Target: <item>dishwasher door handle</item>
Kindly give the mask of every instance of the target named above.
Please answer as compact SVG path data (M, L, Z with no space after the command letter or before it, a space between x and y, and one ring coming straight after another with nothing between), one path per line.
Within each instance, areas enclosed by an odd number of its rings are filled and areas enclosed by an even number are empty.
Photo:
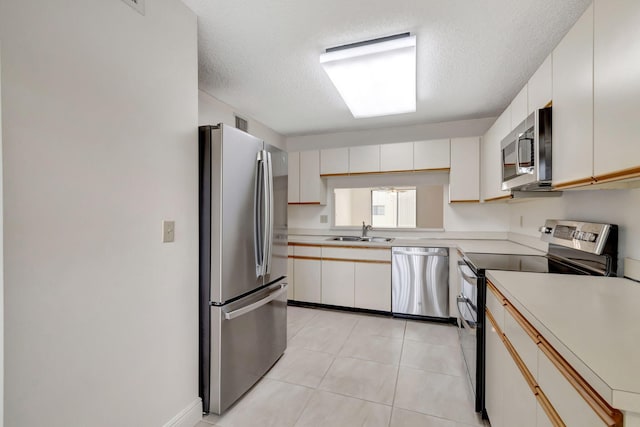
M434 252L417 252L407 251L397 250L393 250L392 253L394 255L400 255L421 256L444 257L448 257L448 253L446 250Z

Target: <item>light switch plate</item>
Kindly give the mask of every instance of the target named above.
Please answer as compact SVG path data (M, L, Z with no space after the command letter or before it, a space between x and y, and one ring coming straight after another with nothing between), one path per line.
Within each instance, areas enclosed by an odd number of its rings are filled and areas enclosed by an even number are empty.
M320 215L320 223L328 223L328 215Z
M163 243L174 242L175 238L175 221L164 220L162 224L163 225L162 230L163 228L163 237L162 239Z

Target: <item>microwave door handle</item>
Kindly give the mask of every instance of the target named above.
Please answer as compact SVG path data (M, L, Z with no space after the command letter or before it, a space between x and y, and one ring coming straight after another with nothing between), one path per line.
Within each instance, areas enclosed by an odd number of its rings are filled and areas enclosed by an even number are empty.
M520 137L523 135L522 134L516 135L515 143L516 145L515 149L516 153L516 175L520 175Z

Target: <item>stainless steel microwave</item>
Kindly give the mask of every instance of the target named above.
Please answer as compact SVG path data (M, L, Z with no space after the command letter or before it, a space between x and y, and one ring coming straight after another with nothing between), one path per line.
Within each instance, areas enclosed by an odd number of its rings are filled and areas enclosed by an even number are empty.
M552 107L547 107L535 111L530 115L502 140L501 144L502 172L502 190L540 191L551 190L552 166Z

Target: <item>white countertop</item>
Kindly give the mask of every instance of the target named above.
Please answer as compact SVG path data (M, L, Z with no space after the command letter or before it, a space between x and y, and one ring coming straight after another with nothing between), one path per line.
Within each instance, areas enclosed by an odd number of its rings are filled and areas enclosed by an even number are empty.
M496 271L488 271L487 276L557 350L614 408L640 413L640 283L622 278L606 278L600 277Z
M505 240L469 239L442 239L420 238L395 238L390 242L343 242L330 240L332 236L302 235L289 235L289 243L300 243L342 246L383 247L405 246L410 247L440 247L457 248L464 252L495 253L504 253L528 255L542 255L544 252L520 244Z

